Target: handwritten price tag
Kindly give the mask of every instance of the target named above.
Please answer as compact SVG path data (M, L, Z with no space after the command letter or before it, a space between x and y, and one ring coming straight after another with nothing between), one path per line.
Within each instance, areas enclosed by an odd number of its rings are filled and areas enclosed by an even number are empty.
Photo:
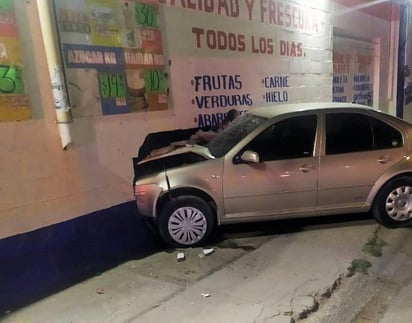
M115 74L103 73L99 75L101 92L103 98L117 98L126 96L126 85L125 78L123 74Z
M135 7L135 11L136 19L137 24L140 25L148 27L156 27L158 26L157 15L156 7L152 5L138 2Z
M146 70L144 74L145 83L147 92L162 92L166 91L166 79L164 73L164 72L157 70Z

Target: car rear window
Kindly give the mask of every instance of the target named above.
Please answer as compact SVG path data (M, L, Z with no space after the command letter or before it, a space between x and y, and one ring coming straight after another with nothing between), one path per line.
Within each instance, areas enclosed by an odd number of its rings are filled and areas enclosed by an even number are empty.
M393 148L402 146L402 134L396 129L384 122L375 118L363 114L355 113L328 113L326 116L326 154L334 154L354 152Z

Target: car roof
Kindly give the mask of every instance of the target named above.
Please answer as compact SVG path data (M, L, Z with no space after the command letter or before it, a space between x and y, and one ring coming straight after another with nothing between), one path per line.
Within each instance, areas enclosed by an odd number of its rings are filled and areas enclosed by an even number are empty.
M276 116L288 113L302 111L315 111L340 108L341 109L354 109L366 111L372 110L381 112L378 110L364 105L351 103L333 102L311 102L309 103L281 104L276 105L264 106L251 109L249 113L266 118L272 118Z

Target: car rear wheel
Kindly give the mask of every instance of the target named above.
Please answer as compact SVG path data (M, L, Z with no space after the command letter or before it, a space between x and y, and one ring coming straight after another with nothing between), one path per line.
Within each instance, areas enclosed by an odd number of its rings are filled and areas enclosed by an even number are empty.
M158 225L159 227L159 234L165 242L174 247L191 247L199 245L206 241L214 226L214 216L211 208L203 199L193 196L180 196L167 202L165 206L160 213Z
M412 225L412 178L408 177L400 177L392 180L385 185L378 194L373 206L372 213L377 221L386 226L391 228L404 227Z

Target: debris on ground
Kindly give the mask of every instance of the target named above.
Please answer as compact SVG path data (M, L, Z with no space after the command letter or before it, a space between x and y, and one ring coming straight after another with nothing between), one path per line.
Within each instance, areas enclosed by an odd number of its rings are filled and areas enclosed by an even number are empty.
M211 254L214 253L214 248L206 248L208 249L203 249L203 253L206 257L207 256Z
M179 252L177 255L177 262L181 262L185 260L185 253L183 252Z
M99 294L104 294L104 288L96 288L96 293Z

